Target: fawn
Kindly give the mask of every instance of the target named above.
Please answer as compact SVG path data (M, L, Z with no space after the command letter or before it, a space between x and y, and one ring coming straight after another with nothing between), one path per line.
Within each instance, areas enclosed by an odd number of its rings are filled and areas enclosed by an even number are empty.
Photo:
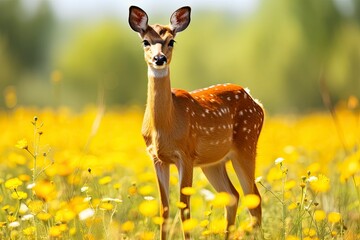
M256 194L261 198L254 181L256 149L264 118L264 113L261 105L248 94L246 90L239 86L232 84L225 84L217 85L191 92L177 89L171 89L169 68L172 57L176 34L186 29L190 22L190 7L183 7L171 14L170 25L148 25L148 17L145 11L138 7L132 5L129 10L129 26L138 33L143 43L144 55L148 70L148 80L147 101L142 128L142 134L147 146L147 150L153 161L157 177L161 204L161 216L165 219L160 228L160 239L166 239L167 231L167 221L169 217L169 164L175 164L178 170L180 189L192 186L194 167L200 167L204 174L216 191L230 193L236 200L234 204L226 207L227 228L226 239L229 235L229 227L234 225L239 199L239 194L229 179L225 165L230 159L242 187L244 194ZM182 221L190 218L190 196L180 193L180 200L187 206L181 210L181 217ZM257 224L261 224L261 204L249 212L257 219ZM190 239L190 233L184 233L185 239Z

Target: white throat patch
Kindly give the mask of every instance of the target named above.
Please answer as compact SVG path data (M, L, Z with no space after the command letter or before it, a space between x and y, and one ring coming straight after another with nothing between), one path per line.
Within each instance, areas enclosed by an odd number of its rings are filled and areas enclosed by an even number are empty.
M167 65L165 68L161 69L156 69L152 67L148 66L148 76L156 78L162 78L168 75L169 73L169 69Z

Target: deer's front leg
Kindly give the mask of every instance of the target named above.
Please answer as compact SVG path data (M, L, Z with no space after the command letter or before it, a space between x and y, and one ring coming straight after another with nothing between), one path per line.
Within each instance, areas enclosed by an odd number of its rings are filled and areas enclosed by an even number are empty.
M190 218L190 196L183 193L182 189L193 186L192 185L193 177L193 165L189 162L183 161L183 160L176 164L178 169L179 174L180 188L180 202L184 202L186 207L181 209L181 219L183 222L188 219ZM190 234L188 233L184 233L184 238L186 239L190 239Z
M154 162L158 183L158 185L160 193L160 203L161 201L160 216L162 216L164 220L164 221L160 228L160 239L164 240L165 238L166 240L167 227L169 215L169 164L160 161L156 161Z

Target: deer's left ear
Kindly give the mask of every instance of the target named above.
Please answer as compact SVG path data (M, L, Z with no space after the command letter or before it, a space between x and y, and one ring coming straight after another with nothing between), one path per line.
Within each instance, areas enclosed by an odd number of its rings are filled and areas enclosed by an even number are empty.
M190 22L190 18L191 8L187 6L186 6L177 10L172 14L170 19L171 27L175 34L184 30L187 28Z

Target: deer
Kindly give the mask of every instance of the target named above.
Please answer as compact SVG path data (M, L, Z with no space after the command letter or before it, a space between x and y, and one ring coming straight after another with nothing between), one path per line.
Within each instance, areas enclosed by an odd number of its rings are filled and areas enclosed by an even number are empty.
M178 171L180 190L180 200L186 207L181 209L180 215L182 222L190 218L190 195L182 193L181 189L193 186L193 167L200 167L209 182L217 192L226 192L235 198L234 204L226 206L226 215L227 225L225 233L228 239L230 227L234 225L240 195L229 178L226 168L226 162L231 161L244 194L254 194L261 198L255 182L255 164L257 144L264 120L264 111L262 105L247 92L243 87L233 84L219 84L190 92L184 90L171 88L170 75L170 66L176 35L187 28L190 22L191 7L187 6L181 7L170 16L170 25L148 24L148 16L146 12L137 6L130 6L128 21L131 29L138 33L142 41L145 61L147 65L148 84L147 89L147 99L141 132L147 147L147 151L152 159L156 175L160 198L160 215L164 220L160 227L160 239L166 239L168 234L169 204L169 187L170 165L175 165ZM249 210L252 217L257 220L257 224L261 225L261 203L256 208ZM190 233L182 231L184 239L190 239Z

